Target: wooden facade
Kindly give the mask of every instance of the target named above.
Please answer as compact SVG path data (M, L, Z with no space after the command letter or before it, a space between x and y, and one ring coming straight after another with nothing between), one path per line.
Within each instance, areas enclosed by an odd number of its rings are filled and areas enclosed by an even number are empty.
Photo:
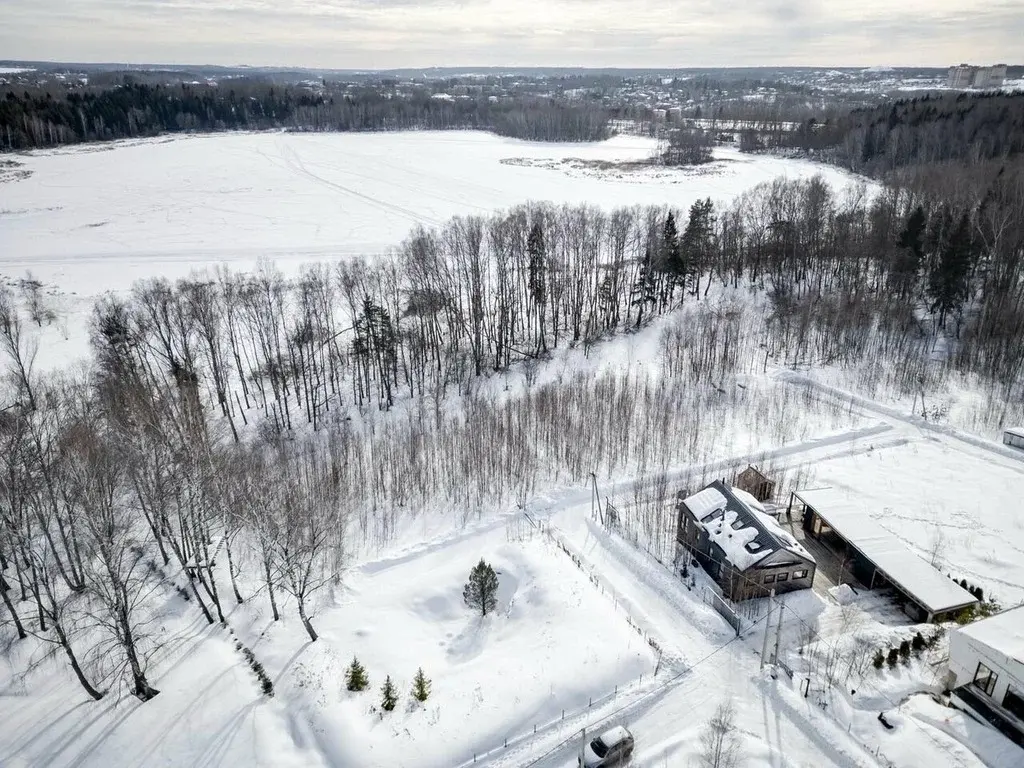
M795 551L794 547L771 531L744 502L732 493L730 487L719 480L707 487L717 489L726 500L727 509L737 515L738 530L756 528L756 549L745 549L749 552L768 551L767 555L746 567L733 561L728 552L714 541L707 524L688 506L685 498L680 497L677 506L677 552L692 557L719 586L726 597L735 601L768 596L773 590L778 594L809 588L813 585L816 564L812 556Z
M775 497L776 484L755 466L750 465L738 474L734 486L749 493L761 502L769 501Z

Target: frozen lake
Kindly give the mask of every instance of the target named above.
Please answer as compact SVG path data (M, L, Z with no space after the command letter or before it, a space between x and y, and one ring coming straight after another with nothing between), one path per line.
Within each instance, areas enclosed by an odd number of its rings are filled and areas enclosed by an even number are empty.
M598 170L583 163L561 163L568 158L590 161L630 161L651 156L654 140L626 135L593 144L551 144L516 141L481 132L406 132L314 134L258 133L168 137L7 156L22 165L0 177L0 274L19 278L29 269L37 278L83 295L127 288L137 278L157 274L175 278L225 261L249 268L261 257L273 259L284 269L306 262L381 252L401 241L416 225L436 226L454 215L485 214L530 200L592 204L607 208L637 204L685 206L702 197L726 201L759 182L779 176L804 177L821 174L838 186L853 182L840 171L806 161L743 155L727 148L715 151L719 162L696 171L657 168Z

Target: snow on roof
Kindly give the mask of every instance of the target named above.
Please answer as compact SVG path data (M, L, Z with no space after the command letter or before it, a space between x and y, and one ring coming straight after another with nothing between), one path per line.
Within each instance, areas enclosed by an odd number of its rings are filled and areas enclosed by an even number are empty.
M600 739L605 745L610 746L617 744L629 737L629 732L622 726L616 726L600 734Z
M763 513L765 509L762 503L755 498L752 494L738 487L733 487L732 491L735 496L752 509Z
M1012 435L1018 437L1024 438L1024 427L1010 427L1004 429L1004 433Z
M773 552L774 549L753 542L758 536L759 532L756 528L742 525L746 522L734 510L728 509L723 516L704 524L710 539L722 549L729 561L742 570L746 570ZM734 527L738 519L741 526L738 530Z
M914 553L905 543L884 529L868 510L851 495L838 489L822 488L798 491L794 494L809 506L843 538L870 559L889 581L901 588L933 614L966 606L976 602L976 598Z
M1024 664L1024 606L1019 606L959 628L955 631L1015 659L1018 662Z
M814 557L771 516L764 512L764 507L750 494L719 481L715 481L703 490L685 499L684 504L704 527L709 537L724 553L727 559L738 569L746 570L777 551L789 551L801 559L814 564Z
M702 520L713 512L723 509L727 503L725 496L713 486L709 486L704 489L691 496L688 497L683 501L697 519Z

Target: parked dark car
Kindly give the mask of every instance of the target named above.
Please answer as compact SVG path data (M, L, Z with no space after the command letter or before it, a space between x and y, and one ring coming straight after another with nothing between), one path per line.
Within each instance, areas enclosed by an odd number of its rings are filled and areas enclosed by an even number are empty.
M627 765L632 756L634 748L634 739L631 733L623 726L617 726L606 731L586 745L582 755L578 760L578 764L583 768L609 768Z

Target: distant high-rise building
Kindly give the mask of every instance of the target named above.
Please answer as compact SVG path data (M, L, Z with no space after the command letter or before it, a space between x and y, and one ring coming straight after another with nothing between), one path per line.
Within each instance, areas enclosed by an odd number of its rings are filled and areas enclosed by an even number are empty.
M987 89L1001 87L1005 80L1007 68L1005 64L1000 64L984 67L965 64L949 67L947 82L949 88L974 88Z

